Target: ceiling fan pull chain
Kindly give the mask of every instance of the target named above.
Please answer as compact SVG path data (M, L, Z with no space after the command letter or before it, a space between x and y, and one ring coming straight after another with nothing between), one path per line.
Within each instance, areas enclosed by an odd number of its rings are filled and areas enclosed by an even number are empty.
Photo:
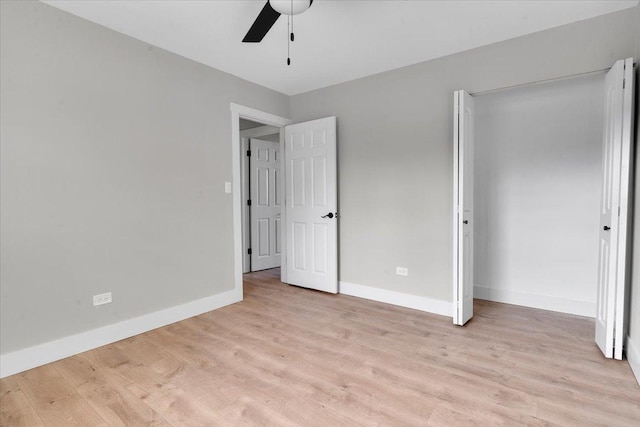
M287 37L287 65L289 66L291 62L290 57L290 44L289 37ZM290 30L291 20L291 16L288 16L287 22L288 28L287 34L288 33L289 35Z
M291 20L291 24L290 41L293 42L294 42L294 31L293 24L294 20L293 7L293 0L291 0L291 16L290 14Z

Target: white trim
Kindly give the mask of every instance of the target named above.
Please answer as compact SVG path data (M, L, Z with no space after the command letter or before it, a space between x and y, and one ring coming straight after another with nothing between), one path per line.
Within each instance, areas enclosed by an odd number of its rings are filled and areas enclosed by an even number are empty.
M253 138L266 136L281 132L280 131L280 128L276 126L268 125L252 128L240 131L240 136L244 138Z
M10 353L0 355L0 379L5 377L90 350L161 327L238 302L236 290L231 290L222 293L158 311L131 319L112 324L85 332L37 345Z
M638 383L640 384L640 348L636 347L636 343L631 340L630 336L627 336L626 339L625 351L628 362L635 376Z
M250 221L250 213L249 208L245 202L249 197L250 190L249 175L250 162L248 156L243 154L250 149L250 139L246 137L242 136L242 130L241 135L241 201L242 223L242 239L243 245L242 249L243 269L243 273L250 273L251 261L251 255L249 255L248 250L251 246Z
M474 288L474 297L479 299L522 306L583 316L595 318L596 306L595 302L582 301L539 294L535 294L504 289L499 289L480 286L476 285Z
M286 126L292 122L290 119L265 112L238 104L232 102L230 105L231 114L238 114L240 119L242 118L261 123L278 127Z
M233 221L234 245L233 251L234 257L234 289L239 300L243 300L243 289L242 285L243 263L242 222L241 191L241 142L239 124L240 118L251 120L256 122L281 128L291 123L290 119L282 117L248 107L230 102L231 118L232 185ZM283 222L285 218L285 210L283 206L282 217ZM283 141L281 131L281 148ZM282 267L281 271L287 270ZM283 253L286 248L283 247Z
M430 313L451 317L452 313L452 303L449 301L438 300L404 293L340 281L339 284L339 293L404 307L418 310Z
M285 127L283 127L280 133L280 137L279 141L280 145L280 152L283 159L280 166L281 168L281 176L285 178L281 180L280 187L280 191L283 197L281 204L281 224L286 224L287 208L286 182L287 180L287 166L284 160L285 146ZM287 230L284 225L281 229L280 243L281 245L281 282L288 283L287 264Z

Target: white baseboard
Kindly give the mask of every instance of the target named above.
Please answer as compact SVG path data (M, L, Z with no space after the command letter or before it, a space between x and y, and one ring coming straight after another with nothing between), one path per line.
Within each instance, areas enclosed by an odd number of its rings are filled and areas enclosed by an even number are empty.
M372 287L344 282L339 282L339 293L343 294L400 306L423 311L444 316L451 317L453 312L453 307L452 302L439 300L403 293Z
M640 347L638 347L639 343L633 342L629 336L627 336L625 349L628 362L635 376L638 383L640 384Z
M523 306L566 313L571 314L590 317L595 317L596 308L595 303L584 301L568 299L544 295L527 293L523 292L500 289L490 288L476 285L474 288L474 297L480 299Z
M105 345L173 323L213 310L241 301L243 296L234 289L222 293L127 320L56 340L37 345L10 353L0 355L0 378L2 378Z

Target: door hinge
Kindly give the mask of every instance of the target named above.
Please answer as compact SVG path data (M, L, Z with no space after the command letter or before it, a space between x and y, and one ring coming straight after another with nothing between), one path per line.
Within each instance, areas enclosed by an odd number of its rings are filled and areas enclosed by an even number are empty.
M247 205L250 206L251 206L251 200L247 200Z
M251 150L247 150L247 156L250 157L251 157Z
M248 248L248 255L251 255L252 253L252 249L250 248Z
M626 87L626 78L623 78L623 89L627 88Z

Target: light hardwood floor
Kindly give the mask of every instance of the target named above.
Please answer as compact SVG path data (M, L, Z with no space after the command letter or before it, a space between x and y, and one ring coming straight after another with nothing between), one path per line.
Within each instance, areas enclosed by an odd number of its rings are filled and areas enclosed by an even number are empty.
M56 426L133 425L181 426L190 425L348 426L353 425L565 425L640 426L640 390L627 363L603 359L593 340L594 323L591 319L476 300L474 319L464 328L453 326L449 318L341 295L331 295L280 284L278 269L245 275L245 301L1 380L0 425Z

